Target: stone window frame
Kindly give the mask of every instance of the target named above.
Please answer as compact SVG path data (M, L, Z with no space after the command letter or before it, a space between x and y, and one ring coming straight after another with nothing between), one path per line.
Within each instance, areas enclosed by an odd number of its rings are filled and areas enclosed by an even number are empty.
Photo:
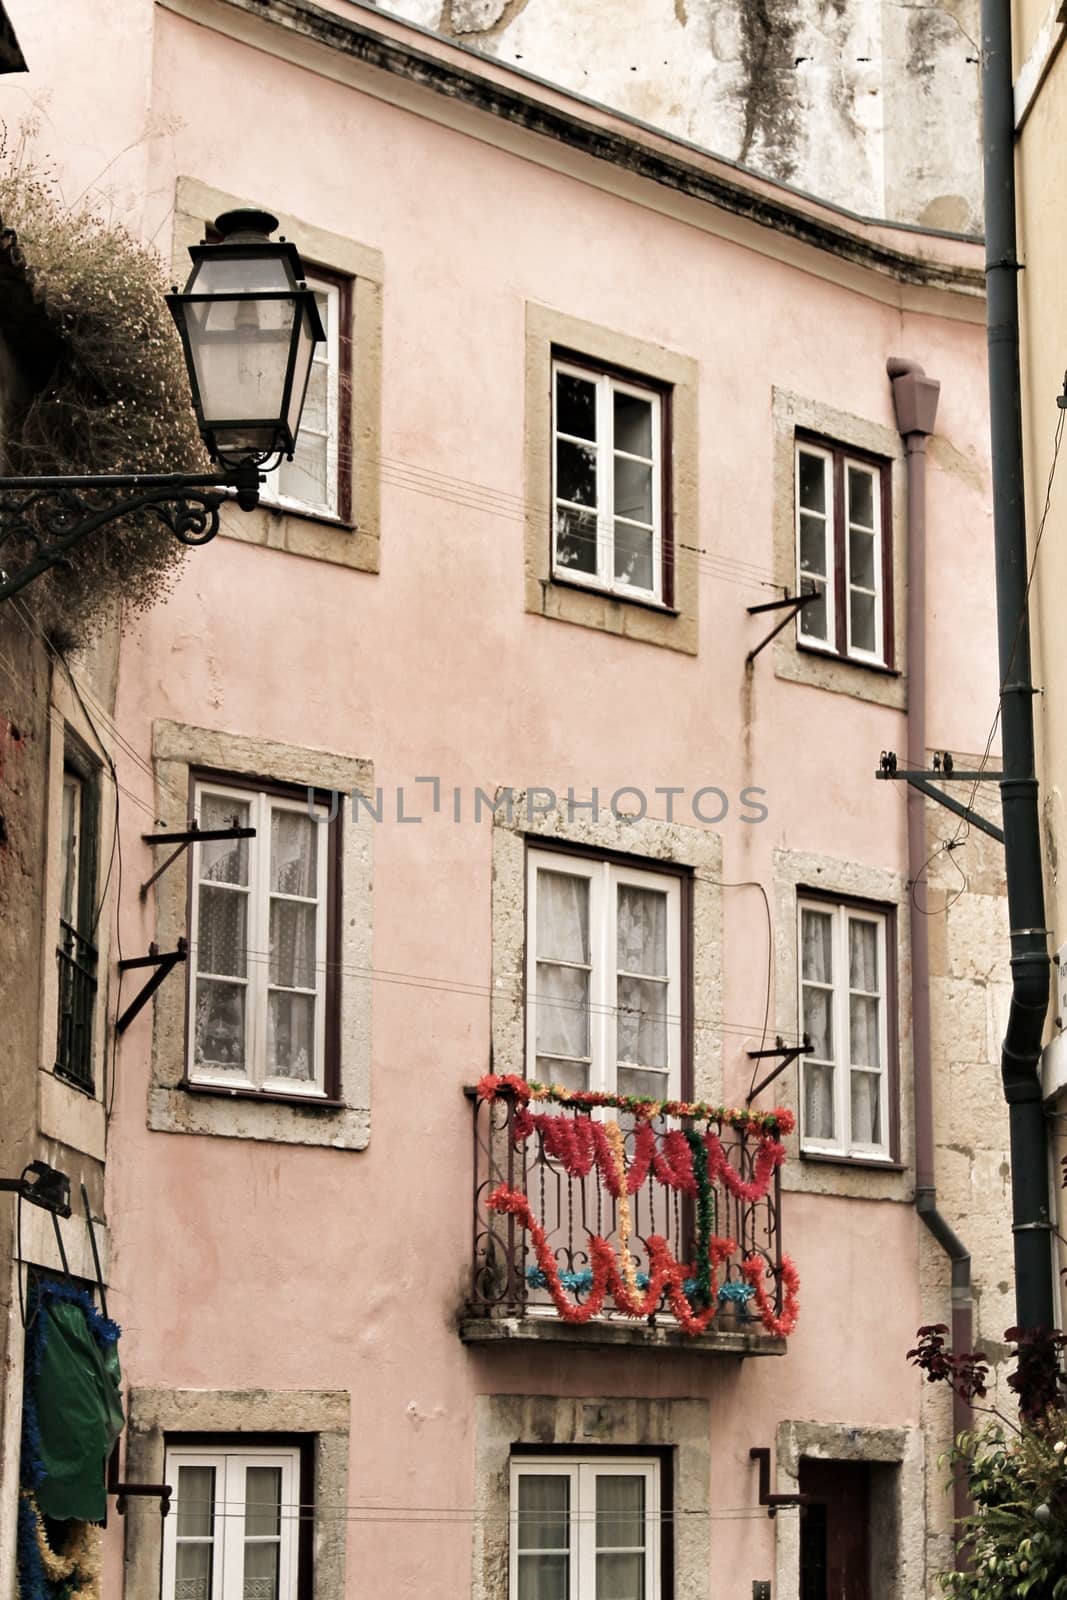
M355 817L346 802L353 792L373 797L373 766L366 760L162 720L153 723L153 759L156 775L156 815L171 831L186 827L191 774L200 769L335 792L342 815L340 910L340 1105L264 1094L237 1095L225 1089L186 1083L187 1025L186 983L177 975L157 991L154 1008L148 1126L155 1131L201 1134L358 1150L368 1146L370 1134L373 821L362 806ZM156 939L161 949L174 949L179 937L188 937L188 867L178 863L156 883Z
M638 338L578 319L535 302L527 302L525 329L525 465L526 489L524 599L525 611L692 654L698 651L697 476L698 439L697 408L699 365L695 359ZM671 526L663 534L672 540L673 599L670 606L648 599L626 598L554 575L554 538L552 524L553 360L555 356L625 373L670 396L670 459L664 466Z
M774 672L778 678L849 695L865 701L903 711L907 707L905 603L907 562L906 459L899 431L775 386L772 390L773 571L775 584L788 594L796 593L797 573L795 496L796 446L799 439L812 439L886 463L891 514L888 529L892 577L892 639L884 641L890 667L864 662L798 642L796 625L783 629L773 642Z
M313 1572L309 1600L335 1600L344 1592L347 1488L350 1441L350 1396L348 1391L192 1390L133 1386L129 1392L125 1479L132 1482L163 1483L167 1438L217 1435L221 1441L251 1434L309 1438L312 1442L315 1510ZM162 1523L157 1502L143 1497L130 1500L125 1518L124 1592L144 1597L159 1596L162 1565Z
M888 1508L896 1537L898 1564L893 1600L925 1600L925 1462L923 1433L919 1427L888 1428L783 1420L776 1427L776 1493L798 1493L800 1464L803 1458L899 1467L894 1504ZM800 1520L796 1511L780 1511L775 1521L775 1594L778 1600L800 1600Z
M711 1406L708 1400L497 1394L475 1398L475 1515L472 1560L471 1600L508 1600L511 1466L514 1446L535 1445L538 1450L583 1456L612 1450L629 1455L669 1455L673 1504L691 1509L709 1504L711 1461ZM674 1592L679 1595L708 1593L710 1560L705 1519L695 1516L674 1519Z
M110 918L101 914L97 929L97 987L92 1020L92 1092L55 1071L58 1033L59 984L56 951L60 909L62 863L60 857L64 771L73 745L94 786L97 844L94 876L97 899L104 883L116 822L117 794L108 768L109 756L101 751L97 735L68 683L57 672L53 679L49 716L47 787L46 853L44 866L38 1081L38 1114L41 1133L102 1162L105 1156L108 1071L108 971L110 959Z
M896 1104L889 1111L896 1119L895 1159L889 1160L833 1153L819 1154L799 1150L799 1133L792 1136L800 1155L782 1168L782 1189L788 1191L907 1202L912 1200L913 1110L910 1091L912 1076L910 1029L907 1025L911 987L910 924L906 913L908 894L905 875L893 870L811 853L776 848L773 860L775 920L775 1029L784 1039L798 1038L799 1021L798 940L799 934L798 900L808 891L817 897L856 902L895 912L890 922L895 926ZM800 1066L781 1077L775 1087L777 1101L799 1115ZM890 1017L891 1040L894 1017Z
M690 1053L693 1096L710 1102L723 1095L721 1023L723 1000L722 837L706 828L646 818L631 819L606 809L591 815L589 802L570 801L545 809L534 803L535 791L502 791L511 797L510 811L496 809L493 820L491 1037L493 1072L526 1075L526 955L527 845L530 840L576 846L589 856L620 855L653 872L657 863L690 869L690 925L682 928L683 952L688 944L690 1012L693 1021Z
M296 508L293 504L265 500L250 514L231 508L223 512L221 533L242 541L371 573L380 571L380 481L384 259L380 251L287 214L279 216L279 233L295 243L306 266L349 281L350 320L341 340L350 357L349 386L350 518L340 515ZM243 199L183 175L176 182L172 261L175 281L184 285L189 271L188 247L200 243L213 219L229 210L244 207L262 208L263 200Z

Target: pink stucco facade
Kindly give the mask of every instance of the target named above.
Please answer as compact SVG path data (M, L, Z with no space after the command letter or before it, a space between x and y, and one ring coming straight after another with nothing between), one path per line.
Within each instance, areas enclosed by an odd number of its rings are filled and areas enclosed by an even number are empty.
M305 1113L310 1143L272 1132L256 1116L196 1133L158 1111L153 1079L172 1044L166 1012L147 1007L117 1043L107 1139L108 1278L136 1432L138 1393L342 1391L350 1396L346 1491L317 1529L344 1552L314 1597L506 1596L507 1576L480 1554L495 1502L484 1480L495 1395L654 1405L669 1435L673 1402L703 1402L707 1465L703 1498L685 1506L703 1532L675 1575L677 1600L746 1600L761 1577L782 1600L798 1594L796 1512L770 1520L759 1507L751 1446L768 1446L777 1473L789 1423L825 1429L824 1454L848 1433L880 1439L899 1478L898 1595L919 1600L947 1525L934 1464L949 1426L903 1358L920 1321L948 1319L947 1276L914 1211L905 811L902 787L873 779L881 751L907 752L904 458L885 361L916 360L942 385L927 481L928 744L980 754L996 689L979 246L860 222L685 152L689 170L724 185L722 203L569 141L525 127L464 88L446 93L284 26L282 7L171 1L95 12L99 29L114 23L114 93L93 91L33 6L22 31L26 55L54 63L55 149L72 195L129 142L113 173L115 205L171 260L182 196L210 191L271 209L380 263L380 399L353 391L353 433L371 430L364 482L378 503L379 556L363 568L284 548L280 513L229 514L224 536L190 556L168 602L125 628L114 705L124 892L113 910L125 955L167 938L156 896L137 897L159 858L143 841L169 784L166 725L307 752L307 781L336 786L319 760L372 763L385 818L366 827L372 855L370 960L342 957L341 980L361 1019L341 1048L368 1052L369 1122L335 1149L337 1112ZM501 895L492 817L472 818L474 792L536 787L601 802L625 785L647 796L649 825L668 821L664 789L677 788L675 823L719 838L718 964L697 1007L706 1095L743 1102L762 1028L797 1035L795 884L816 881L896 910L896 1162L805 1163L791 1135L780 1226L802 1280L801 1319L782 1356L539 1343L465 1344L457 1334L471 1261L471 1106L462 1091L486 1070L522 1070L492 1057ZM618 602L607 626L582 625L528 608L529 548L547 486L530 476L540 422L530 414L528 308L536 306L693 362L697 422L689 482L696 517L673 533L693 558L695 649L630 636L634 606ZM882 440L893 492L895 671L821 662L812 678L791 625L748 666L745 657L778 620L745 611L794 585L792 467L794 427L871 450ZM147 1500L107 1528L105 1594L155 1600ZM504 87L670 161L671 145L482 62L480 83ZM456 50L343 0L334 16L434 60L443 79L474 69ZM934 1005L940 1062L994 1059L947 988ZM696 819L690 797L706 785L725 791L731 810L713 829ZM795 1064L758 1103L798 1105ZM738 796L761 789L767 819L746 824ZM938 1144L952 1143L955 1113L938 1090Z

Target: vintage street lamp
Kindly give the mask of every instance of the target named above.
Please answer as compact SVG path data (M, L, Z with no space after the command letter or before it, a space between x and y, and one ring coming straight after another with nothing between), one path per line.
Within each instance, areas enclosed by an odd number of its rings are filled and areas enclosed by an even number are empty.
M19 1178L0 1178L0 1192L6 1191L18 1194L21 1199L66 1219L71 1215L70 1196L70 1182L68 1176L38 1159L28 1164Z
M122 516L148 508L185 544L201 546L218 534L220 505L233 498L245 512L256 508L263 471L294 452L315 345L325 339L313 292L305 286L299 254L293 244L270 238L278 220L264 211L236 210L218 217L214 230L219 240L190 247L193 269L185 289L165 297L181 336L199 428L210 455L222 470L213 474L57 476L34 478L0 477L0 600L10 597L46 570L63 562L72 548L93 531ZM6 548L28 542L33 554L17 571L6 570Z

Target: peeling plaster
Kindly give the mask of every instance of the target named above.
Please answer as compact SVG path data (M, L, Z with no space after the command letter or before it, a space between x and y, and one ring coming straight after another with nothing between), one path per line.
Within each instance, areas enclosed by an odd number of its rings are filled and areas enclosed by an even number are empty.
M633 0L610 7L599 0L380 0L383 8L666 131L701 147L862 214L958 232L981 231L981 179L977 48L977 0Z

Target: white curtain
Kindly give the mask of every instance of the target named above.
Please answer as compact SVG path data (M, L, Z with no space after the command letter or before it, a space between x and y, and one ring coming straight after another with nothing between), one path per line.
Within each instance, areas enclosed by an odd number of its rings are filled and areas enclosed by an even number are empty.
M517 1531L519 1600L568 1600L570 1569L570 1479L562 1474L538 1475L523 1473L518 1480L518 1514Z
M617 1023L616 1060L649 1069L665 1070L668 1064L667 899L665 893L620 883L617 892ZM665 1087L660 1081L651 1080L624 1090L620 1081L620 1092L645 1092L659 1095Z
M832 983L832 916L828 913L814 911L805 909L802 914L801 932L802 944L802 975L804 979L822 983Z
M804 1133L807 1138L832 1139L834 1135L833 1082L833 1068L826 1066L816 1066L805 1062L804 1075Z
M584 878L545 870L537 874L536 988L533 1003L536 1008L536 1048L539 1057L588 1057L590 1049L589 1019L590 945L589 916L589 882ZM584 1068L566 1068L551 1062L537 1069L548 1074L553 1081L566 1081L571 1087L585 1087L587 1075Z
M271 808L270 873L269 982L267 1055L269 1074L304 1081L314 1078L315 1061L314 1042L315 999L311 996L276 991L318 988L317 957L318 908L317 901L317 825L305 814L281 808ZM291 895L302 899L278 898Z
M878 1145L882 1143L880 1120L880 1074L866 1072L852 1072L851 1077L851 1104L852 1138L856 1144Z

